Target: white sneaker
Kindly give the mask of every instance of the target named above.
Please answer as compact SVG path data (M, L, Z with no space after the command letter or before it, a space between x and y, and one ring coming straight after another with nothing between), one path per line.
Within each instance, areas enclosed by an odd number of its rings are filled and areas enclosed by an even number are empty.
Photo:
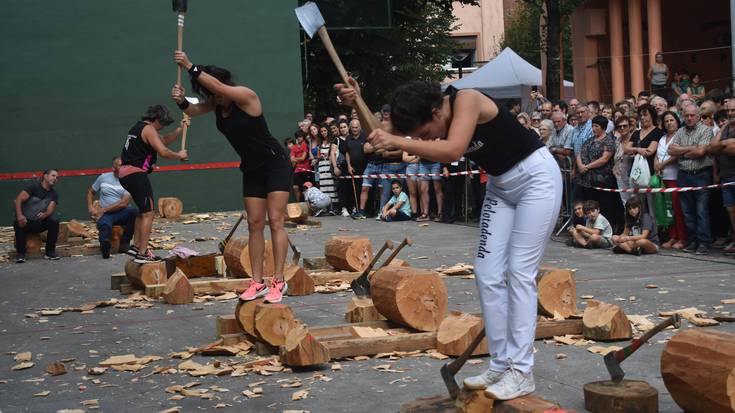
M347 208L343 207L341 213L342 216L345 217L350 217L350 214Z
M376 221L381 221L382 219L382 218L381 214L378 214L375 218Z
M493 384L499 381L503 376L503 372L497 372L489 369L481 375L469 377L464 379L463 383L465 388L473 390L477 390L484 389Z
M485 390L485 394L490 397L499 400L511 400L531 393L535 391L535 386L533 373L525 374L510 367L503 375L501 379L495 383L489 386Z

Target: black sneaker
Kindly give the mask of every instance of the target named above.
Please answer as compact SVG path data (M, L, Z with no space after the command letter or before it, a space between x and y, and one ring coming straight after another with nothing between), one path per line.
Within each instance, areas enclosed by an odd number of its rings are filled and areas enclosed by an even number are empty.
M25 263L26 261L25 255L18 255L16 258L15 262L18 263Z
M695 252L696 255L708 255L709 253L709 252L708 248L704 245L699 245Z
M119 247L117 252L120 253L125 253L132 248L130 244L128 243L121 243Z
M149 248L145 253L138 253L135 257L134 262L142 264L151 263L162 261L162 257L155 256Z
M617 245L612 248L612 252L616 254L625 254L626 252L623 248L618 245Z
M131 245L125 253L126 254L135 257L139 254L139 250L138 249L135 245Z
M633 255L640 256L642 252L641 247L635 247L632 252Z
M100 248L103 259L108 259L110 256L111 245L110 241L100 241Z
M50 255L48 254L44 255L44 259L53 261L60 260L60 259L61 258L54 254L56 253L51 253Z
M683 252L690 253L694 253L696 252L698 248L698 244L696 242L692 242L686 245L682 250Z

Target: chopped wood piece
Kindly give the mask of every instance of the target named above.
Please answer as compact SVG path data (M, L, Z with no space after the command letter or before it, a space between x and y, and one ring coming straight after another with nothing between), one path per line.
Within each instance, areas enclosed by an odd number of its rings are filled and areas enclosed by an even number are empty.
M49 364L44 370L52 376L56 376L66 374L67 372L66 368L64 364L60 362L56 362Z
M657 390L647 383L643 381L629 380L624 380L618 384L611 381L601 381L588 383L583 386L585 403L585 409L592 412L617 413L627 413L631 412L650 413L658 413L658 394Z
M260 303L255 306L255 329L257 336L268 344L274 346L280 346L285 344L286 334L295 327L297 322L291 309L288 305L282 304L272 304Z
M216 317L216 332L217 336L220 336L230 334L240 334L243 330L237 319L234 314L228 314L226 315L220 315Z
M87 226L75 220L72 220L67 223L67 230L68 234L79 236L85 238L89 238L87 239L93 238L93 235Z
M452 311L442 322L437 333L437 349L440 353L451 356L459 356L467 349L473 340L480 332L485 327L482 318L470 314ZM483 355L488 353L488 346L486 337L477 347L472 355Z
M304 202L300 202L298 203L291 203L287 204L287 219L292 222L300 222L304 221L309 217L310 211L308 203Z
M387 266L376 271L371 280L371 294L376 310L390 320L421 331L436 331L444 318L446 314L448 304L446 288L439 274L433 271L408 267L393 267Z
M732 299L722 299L721 302L723 304L735 304L735 298L730 298Z
M455 405L458 413L485 413L492 412L495 399L488 397L484 390L471 390L463 388L457 398Z
M703 327L719 325L718 321L714 319L704 317L702 316L706 316L706 312L694 307L691 307L683 309L667 312L661 312L660 315L663 316L670 316L674 314L679 314L683 318L695 325L699 327Z
M368 265L373 257L372 249L370 239L365 237L334 236L325 242L325 256L330 265L339 270L356 271L363 271Z
M186 275L181 270L177 269L176 271L167 281L162 295L166 303L175 305L182 304L187 304L193 302L194 295L194 291Z
M706 329L688 329L673 336L664 347L661 357L661 375L668 392L681 409L692 413L729 412L735 411L735 333Z
M131 284L139 288L144 288L149 285L166 283L169 273L167 269L166 262L162 261L143 264L136 263L132 258L125 264L125 272Z
M386 331L381 328L372 327L366 326L353 326L351 329L354 336L359 338L380 337L384 337L390 335Z
M256 306L264 302L263 297L258 299L245 302L238 302L235 311L235 316L241 326L246 333L253 337L259 337L255 328L255 316Z
M187 258L176 258L174 262L175 266L187 275L189 279L199 277L218 276L217 260L222 256L216 253L209 254L192 256Z
M603 303L593 300L589 300L583 316L583 333L585 338L602 341L626 340L632 338L632 328L630 322L621 308L616 305Z
M123 233L124 233L124 226L114 225L112 229L112 233L110 239L111 253L116 254L119 250L119 249Z
M111 275L111 289L115 290L119 289L121 284L127 283L128 281L127 277L125 273L116 273Z
M377 320L386 320L376 309L371 298L367 297L360 297L354 296L348 303L345 315L345 320L350 323L356 323Z
M288 286L287 295L294 296L303 296L313 294L315 290L314 281L301 266L287 265L284 271L284 278L286 281Z
M179 217L183 211L183 202L177 198L173 197L161 197L158 201L158 208L160 216L164 218L171 219L175 219Z
M282 353L282 359L285 364L292 366L311 366L325 363L330 360L330 354L326 347L311 335L305 326L300 325L288 331Z
M304 269L308 271L311 270L333 270L334 268L330 265L325 257L303 257L303 263Z
M538 310L540 314L552 317L558 314L565 319L576 313L576 283L573 271L569 269L555 268L544 268L539 270L537 278L538 302Z
M19 362L24 362L31 361L32 359L32 353L30 352L20 352L14 356L14 361Z
M248 238L244 237L232 238L227 244L223 253L225 262L229 271L232 276L241 278L253 276L253 271L249 253ZM275 266L272 245L270 240L266 240L265 245L263 266L262 273L262 277L270 277L274 275L275 271Z
M453 276L468 275L473 274L474 270L473 265L463 263L459 263L449 267L442 266L434 270L444 275L449 276Z

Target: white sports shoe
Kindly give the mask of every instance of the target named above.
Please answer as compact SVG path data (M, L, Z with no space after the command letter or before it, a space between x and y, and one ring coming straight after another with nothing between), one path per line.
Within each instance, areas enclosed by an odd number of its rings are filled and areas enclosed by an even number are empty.
M500 380L503 376L503 372L498 372L488 369L487 371L477 376L468 377L464 379L463 383L465 388L473 390L477 390L484 389Z
M345 217L350 217L350 214L346 207L345 209L343 206L341 213L342 216Z
M509 368L497 382L489 386L485 390L485 394L490 397L499 400L511 400L531 393L535 391L535 386L533 373L525 374L513 368Z

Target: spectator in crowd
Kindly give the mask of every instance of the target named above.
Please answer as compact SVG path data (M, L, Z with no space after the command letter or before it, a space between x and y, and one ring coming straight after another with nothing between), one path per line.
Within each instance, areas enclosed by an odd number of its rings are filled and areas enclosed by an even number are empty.
M383 104L381 108L381 122L385 125L390 125L391 115L391 108L390 104ZM352 110L355 111L355 109Z
M344 217L349 217L351 213L352 209L356 208L353 193L353 187L354 179L339 179L350 174L346 159L347 145L347 138L349 134L349 126L346 121L342 121L337 127L334 122L330 126L330 131L332 132L333 140L331 148L330 159L333 175L336 180L336 187L339 203L342 207L341 214ZM333 135L336 127L337 135Z
M579 122L579 116L576 114L570 114L567 119L569 125L575 128L578 126ZM570 143L571 141L571 136L570 138Z
M551 143L551 139L554 129L554 123L549 119L542 119L539 125L539 136L546 146L549 147Z
M308 204L313 215L313 216L318 217L328 213L331 209L331 199L327 194L323 193L320 189L313 186L312 182L308 181L304 183L302 188L305 200Z
M578 99L574 98L571 98L568 105L568 110L567 114L569 115L578 113L577 112L577 110L580 103Z
M617 120L622 117L625 116L626 116L624 111L620 109L615 109L613 113L613 117L612 119L614 124L616 124ZM613 134L617 137L619 137L617 133L617 131L616 130Z
M357 110L353 108L350 113L350 120L357 119L359 120L359 116ZM382 119L382 114L381 116L381 121Z
M348 126L345 130L345 134L342 134L342 131L339 125L339 122L335 121L331 121L333 122L328 122L331 135L334 139L336 139L341 136L343 141L344 141L344 139L347 135L349 129Z
M411 213L411 218L414 219L418 216L418 210L419 206L418 202L419 184L419 176L411 176L419 173L419 167L420 157L404 152L403 155L403 161L406 165L406 173L408 176L406 180L408 191L408 195Z
M313 114L312 112L306 112L305 115L305 120L307 120L313 123L314 119Z
M696 104L697 104L704 100L706 93L705 87L701 82L701 77L699 73L693 73L691 76L691 81L687 90L687 93L694 102Z
M524 112L519 112L516 116L517 121L523 126L527 129L531 129L531 123L530 118L528 114Z
M539 129L540 123L542 119L541 113L536 111L531 114L531 121L530 126L532 130L536 132L537 136L539 133Z
M309 153L308 157L311 163L311 168L314 172L314 181L319 186L319 176L317 168L319 153L320 137L319 132L319 128L316 124L312 123L309 128L309 133L307 137L307 142L309 149Z
M564 118L566 118L568 113L569 108L567 104L564 100L559 100L554 103L554 104L552 108L552 114L558 112L563 114Z
M584 201L580 200L573 201L573 212L570 223L570 230L576 228L577 224L578 225L586 226L587 222L587 218L584 212Z
M419 173L422 175L419 180L419 188L421 211L421 215L415 220L418 222L430 220L430 193L429 182L432 182L434 191L437 208L437 214L433 221L438 222L443 222L443 207L444 197L442 185L442 167L440 163L428 161L422 159L419 163Z
M613 121L613 107L610 105L604 104L601 108L601 115L608 119L609 121Z
M294 143L294 139L290 137L289 137L284 140L284 145L289 152L290 154L290 150Z
M664 62L663 55L661 52L657 52L655 56L655 62L649 67L648 74L648 78L651 83L651 93L658 96L665 96L669 77L669 71L668 67Z
M55 249L59 231L59 221L54 215L58 202L58 196L54 188L58 180L58 169L48 169L43 172L41 179L30 184L17 195L14 201L15 218L13 225L15 237L16 257L16 263L24 263L26 259L26 244L27 234L33 234L47 231L45 254L44 258L51 260L58 260Z
M404 174L406 166L403 163L403 152L400 150L388 150L376 153L370 143L364 143L364 152L368 155L367 162L367 166L364 173L366 175L389 174ZM360 199L360 206L357 213L352 215L354 219L366 219L366 207L370 190L376 187L382 187L379 206L385 205L390 197L390 179L374 178L365 178L362 182L362 189ZM375 219L380 220L380 211L379 209Z
M715 113L714 118L715 124L721 129L725 127L725 126L728 122L728 117L727 112L725 109L721 109Z
M391 190L393 195L383 207L380 215L384 221L390 222L395 221L406 221L411 219L411 208L409 205L409 200L407 195L403 191L401 182L397 180L393 180L391 183Z
M125 253L129 250L135 227L135 220L139 210L129 204L133 198L121 185L119 179L119 172L122 162L118 155L112 159L112 171L101 174L87 190L86 196L87 208L91 218L95 221L99 232L99 240L102 257L106 259L110 257L112 232L113 226L120 225L124 227L124 231L121 237L118 252ZM94 205L94 197L99 193L99 206Z
M700 110L700 121L712 130L714 137L719 133L720 128L714 120L714 113L715 115L714 107L714 103L710 101L706 101L701 104ZM709 105L706 104L709 103Z
M679 187L694 187L710 185L712 181L712 157L706 152L713 136L711 129L699 122L698 108L694 105L690 105L683 109L685 126L677 131L668 149L669 154L678 158L679 169L677 183ZM682 192L680 196L681 204L687 230L688 244L683 251L701 255L708 254L708 247L712 240L709 222L709 192L705 190Z
M569 157L572 155L572 150L571 139L574 128L568 124L566 118L563 113L561 111L552 113L551 119L554 127L550 143L548 146L550 151L555 157L560 165Z
M685 107L694 104L693 98L692 100L687 93L682 93L677 99L676 104L676 108L679 114L683 115Z
M657 253L659 243L657 230L649 214L642 212L642 203L640 197L633 195L626 204L625 223L625 227L621 235L612 235L612 241L614 245L613 252L618 253L626 253L636 255Z
M546 101L540 105L539 111L541 115L542 119L551 119L551 117L553 106L551 102L550 101Z
M634 110L637 106L637 101L636 97L631 94L627 94L629 95L626 95L624 100L626 101L628 106L629 110Z
M639 107L637 111L639 115L641 129L634 131L630 140L624 148L626 154L634 156L639 154L646 159L650 172L653 173L654 169L654 160L656 156L658 143L665 133L656 126L655 120L657 117L655 110L651 105L646 104ZM646 194L647 206L645 212L653 212L653 194Z
M314 175L311 164L309 147L305 139L305 134L301 133L297 133L295 144L291 148L290 155L291 161L294 167L293 183L292 187L297 201L303 201L303 196L301 189L304 183L308 181L311 182L314 180Z
M636 103L636 109L641 106L647 104L649 104L650 98L650 93L646 90L644 90L639 92L638 97Z
M593 100L588 102L589 114L589 118L593 118L601 114L602 107L599 102ZM610 118L611 117L604 117L609 120L605 129L607 133L612 133L614 130L614 125Z
M332 208L329 212L334 216L338 211L339 205L336 187L336 183L332 171L332 167L331 163L333 146L332 139L328 126L322 123L319 128L317 166L317 172L320 189L323 193L330 197ZM333 149L338 151L338 148Z
M662 117L665 130L665 134L659 141L656 158L654 163L655 173L661 175L664 185L668 188L676 187L678 175L678 158L669 154L668 149L676 133L681 125L678 117L674 112L666 111ZM672 205L674 212L674 222L669 229L669 240L661 246L667 248L682 249L686 244L686 229L678 192L671 193L672 199Z
M716 158L717 174L722 184L735 182L735 100L730 99L725 105L728 118L726 123L712 140L708 151ZM730 225L732 230L731 235L731 242L725 247L724 252L729 255L735 253L735 186L723 186L721 189L723 204L729 216Z
M351 120L349 127L349 136L344 145L347 170L347 174L352 177L349 179L342 179L344 182L342 186L345 193L341 196L342 202L346 202L348 206L347 210L354 210L352 215L354 219L360 211L361 207L357 200L360 196L360 192L364 181L363 178L357 178L356 175L362 175L368 173L367 168L368 158L366 156L372 153L372 147L366 143L366 139L365 135L361 133L361 126L359 120ZM370 148L369 153L365 148Z
M678 99L682 94L686 94L688 90L690 82L688 73L685 71L680 72L675 72L672 82L671 87L672 90Z
M571 230L571 234L573 238L575 246L586 248L599 248L606 249L612 247L612 242L613 230L611 225L607 219L600 212L600 206L598 202L594 200L587 200L584 205L584 212L587 218L587 225L578 225Z
M532 113L538 111L540 107L543 103L548 100L538 91L536 86L532 86L530 93L530 98L527 102L524 112L528 113Z
M664 113L668 110L668 105L667 100L660 96L656 96L651 100L651 104L654 108L656 113L655 123L658 128L663 129L663 121L662 117Z
M628 116L620 116L616 122L616 132L618 139L614 156L613 171L617 184L617 189L628 189L630 180L629 178L633 160L633 156L626 153L624 148L630 143L631 135L633 129ZM626 192L621 192L620 197L624 205L630 197L630 193Z
M522 112L521 111L521 104L519 100L517 99L509 99L507 103L507 108L513 115L517 115Z
M572 133L571 141L573 152L575 157L580 154L582 145L592 137L592 123L591 118L589 115L589 108L585 105L579 105L576 110L576 114L578 118L578 123Z

